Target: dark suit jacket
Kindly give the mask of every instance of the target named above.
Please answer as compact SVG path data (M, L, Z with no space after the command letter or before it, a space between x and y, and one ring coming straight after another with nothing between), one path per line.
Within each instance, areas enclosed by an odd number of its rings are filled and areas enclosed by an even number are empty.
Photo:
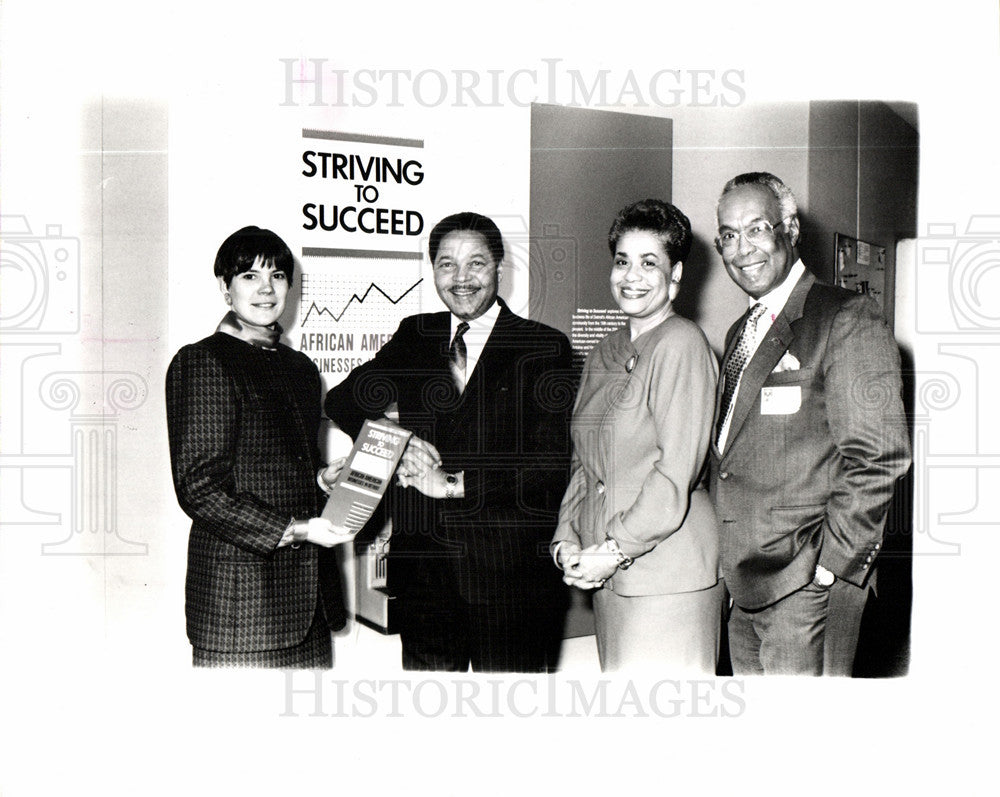
M262 350L220 331L180 350L171 362L166 379L167 415L173 479L180 506L193 520L189 541L186 598L187 633L193 646L217 651L249 652L294 646L304 639L317 609L317 596L321 591L326 618L334 630L345 623L339 575L332 552L312 546L275 548L292 518L310 518L319 514L321 493L315 480L322 463L318 448L318 429L321 418L321 386L318 371L306 356L280 344L276 351Z
M446 312L405 317L396 333L371 361L359 367L327 395L325 413L347 433L355 438L365 418L378 418L396 404L401 425L437 447L447 472L464 471L465 497L451 500L429 500L413 489L392 488L388 498L393 525L388 578L391 592L413 595L418 581L427 585L429 567L470 603L532 603L563 594L560 579L547 552L567 478L569 456L568 423L573 397L570 348L566 336L548 327L516 316L501 302L500 314L462 395L453 385L448 366L451 315Z
M901 395L899 350L872 299L819 282L807 271L795 286L785 306L744 371L723 453L713 444L711 490L721 525L721 566L728 588L739 606L750 609L768 605L809 583L818 563L858 588L866 585L881 545L885 519L896 481L909 468L910 451ZM724 361L730 357L744 318L729 330ZM716 415L723 387L720 379Z

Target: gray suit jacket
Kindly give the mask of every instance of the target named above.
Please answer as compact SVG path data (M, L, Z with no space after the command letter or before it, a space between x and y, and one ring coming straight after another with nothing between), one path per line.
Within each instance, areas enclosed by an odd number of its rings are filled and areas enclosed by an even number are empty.
M796 284L786 304L743 372L724 452L712 445L711 491L721 526L721 568L735 603L749 609L767 606L810 582L818 562L843 580L860 587L866 586L881 546L885 519L896 481L910 466L910 449L902 402L899 351L874 302L870 298L818 282L808 271ZM724 362L732 355L742 318L728 332ZM715 413L723 388L720 381Z

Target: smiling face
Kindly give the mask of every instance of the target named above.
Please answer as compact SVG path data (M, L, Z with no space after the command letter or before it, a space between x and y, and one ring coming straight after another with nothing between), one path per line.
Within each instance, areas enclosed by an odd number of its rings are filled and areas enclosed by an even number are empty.
M670 279L679 279L682 263L672 265L660 237L651 231L643 230L628 230L621 235L615 248L610 278L610 283L613 296L620 309L629 317L632 330L636 335L655 325L669 314L671 302Z
M262 259L258 257L249 270L235 275L228 286L219 278L220 288L231 297L231 308L242 321L248 324L267 327L275 323L284 311L289 285L285 271L275 269L273 265L263 263Z
M460 319L470 321L482 315L496 301L498 282L499 266L491 253L484 236L476 232L457 230L448 234L441 240L433 265L434 283L439 296L452 313Z
M736 233L735 243L729 248L717 245L730 277L751 297L760 298L781 284L789 273L797 258L794 248L799 232L798 219L794 216L782 220L779 202L766 186L753 184L736 187L721 197L718 207L719 236ZM752 243L744 232L765 221L773 230Z

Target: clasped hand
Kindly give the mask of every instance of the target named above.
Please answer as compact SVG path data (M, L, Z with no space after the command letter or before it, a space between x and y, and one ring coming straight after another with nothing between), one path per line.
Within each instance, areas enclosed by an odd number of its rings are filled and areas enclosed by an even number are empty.
M601 588L606 580L618 570L618 558L602 544L596 544L583 549L578 543L566 541L560 546L558 557L560 566L564 572L563 580L566 584L585 590Z
M441 456L432 444L420 438L412 436L402 456L397 472L398 483L403 487L413 487L426 496L433 498L445 498L447 490L447 475L441 467Z
M327 492L331 491L339 476L342 469L346 462L346 457L341 457L329 463L324 469L320 471L320 477Z

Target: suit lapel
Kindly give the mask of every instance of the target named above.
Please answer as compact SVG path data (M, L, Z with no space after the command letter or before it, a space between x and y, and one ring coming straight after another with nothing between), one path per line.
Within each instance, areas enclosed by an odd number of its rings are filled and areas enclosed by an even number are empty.
M731 326L727 333L725 349L722 358L720 370L720 377L717 381L713 418L718 419L720 414L721 404L724 393L725 381L724 377L726 365L732 355L737 343L740 331L745 323L750 311L748 307L747 312L736 322ZM718 450L715 432L715 424L713 424L710 446L716 456L721 456L721 452Z
M806 297L816 278L807 271L797 282L783 308L772 324L766 336L743 371L729 427L726 444L727 451L731 448L750 412L756 404L761 389L768 376L788 349L795 336L791 324L801 317ZM737 338L735 334L726 354L725 362L731 354Z
M449 358L449 349L451 342L451 317L450 313L443 313L441 324L432 330L433 338L433 364L436 369L441 369L448 374L449 380L451 377Z
M457 414L461 414L469 407L476 407L479 396L490 387L486 383L488 374L497 361L498 356L502 359L509 356L509 351L505 353L503 340L507 339L506 332L516 317L499 298L500 311L494 326L487 339L473 372L467 375L466 387L461 396L457 410Z
M412 365L415 371L427 374L429 378L414 379L410 383L410 387L422 393L426 383L435 384L444 382L453 387L449 361L449 348L451 340L451 317L449 312L441 312L420 317L419 344L415 350ZM421 396L415 401L418 405L425 399Z
M507 360L511 354L503 341L510 340L508 331L518 319L499 298L500 312L472 373L467 375L466 389L460 395L456 395L453 408L449 413L449 428L478 428L480 420L477 416L480 412L483 398L492 387L493 377L499 364ZM443 370L447 377L449 384L453 384L449 365L448 354L450 328L446 330L441 361ZM474 423L475 427L467 427L465 420L471 413L472 417L469 422Z
M727 437L727 450L737 437L750 411L755 405L759 393L766 379L788 347L794 335L782 312L778 314L767 335L742 373Z

